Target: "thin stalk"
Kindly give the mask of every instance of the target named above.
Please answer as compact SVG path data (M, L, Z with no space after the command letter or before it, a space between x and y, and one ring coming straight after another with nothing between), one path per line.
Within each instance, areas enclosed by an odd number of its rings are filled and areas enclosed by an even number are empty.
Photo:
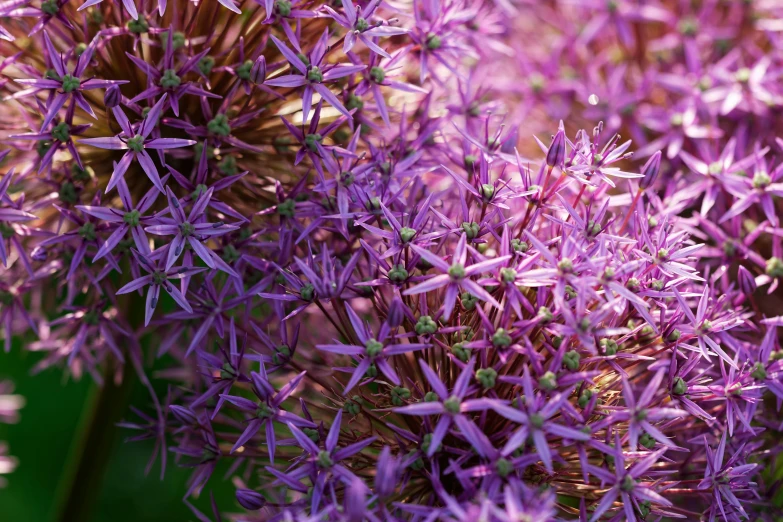
M118 361L112 356L107 360L103 373L103 385L94 387L90 398L83 411L78 433L70 451L67 465L58 485L54 520L60 522L88 522L91 518L95 502L98 496L111 454L112 446L117 434L117 424L127 409L132 389L137 377L130 360L131 354L127 354L121 382L117 383L115 379ZM127 296L118 303L118 307L130 311L129 318L132 329L142 324L145 304L144 298L134 293Z
M117 384L114 379L116 363L113 359L106 366L104 373L104 384L100 387L96 385L83 412L78 435L72 447L67 466L58 486L58 501L54 520L62 522L89 522L107 468L117 430L116 426L126 408L135 379L134 371L131 364L125 364L121 383Z

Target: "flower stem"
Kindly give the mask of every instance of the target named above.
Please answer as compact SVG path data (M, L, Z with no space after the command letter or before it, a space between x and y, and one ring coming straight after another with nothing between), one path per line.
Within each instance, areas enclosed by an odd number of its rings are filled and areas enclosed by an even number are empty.
M92 512L107 467L116 433L116 425L126 408L135 377L132 365L126 363L120 384L115 381L116 361L110 360L105 367L103 386L94 386L88 403L84 409L79 431L74 441L66 468L58 486L55 520L63 522L87 522L91 520Z

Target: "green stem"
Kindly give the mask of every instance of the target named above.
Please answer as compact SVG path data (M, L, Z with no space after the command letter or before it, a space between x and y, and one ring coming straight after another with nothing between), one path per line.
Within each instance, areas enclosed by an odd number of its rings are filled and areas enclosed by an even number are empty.
M116 425L120 420L126 409L135 378L135 374L131 364L125 365L121 383L117 384L114 379L115 364L113 360L106 365L103 386L94 385L89 401L84 410L79 430L73 444L66 469L59 483L57 509L54 520L62 522L88 522L91 518L95 501L101 489L101 485L110 457L117 430Z
M132 362L133 353L126 353L121 382L117 383L115 379L118 361L112 356L109 357L103 370L103 386L94 385L89 400L85 405L77 434L74 438L67 465L58 485L54 521L61 522L90 522L96 499L100 493L103 479L110 460L112 449L118 430L116 425L128 409L132 390L135 383L139 378ZM119 310L129 310L128 317L130 327L134 330L143 323L145 302L143 297L135 293L124 296L117 304ZM134 345L138 346L136 339L129 339Z

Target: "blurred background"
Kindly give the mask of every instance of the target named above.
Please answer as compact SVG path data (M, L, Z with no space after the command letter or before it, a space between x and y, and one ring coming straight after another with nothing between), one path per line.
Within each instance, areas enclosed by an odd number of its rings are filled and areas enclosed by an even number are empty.
M10 353L0 353L0 380L9 379L15 383L14 393L24 397L25 404L21 411L21 422L9 425L0 423L0 440L8 441L8 453L18 459L18 467L6 477L8 484L0 490L0 521L58 521L64 501L63 485L73 481L76 465L74 448L78 448L84 424L88 422L97 394L97 387L88 375L77 382L64 380L62 371L54 368L32 376L30 371L40 357L36 354L21 349L21 341L15 340ZM165 482L160 480L160 461L156 461L148 476L144 472L154 446L152 441L123 443L134 432L114 426L118 420L137 420L127 408L129 404L145 407L150 403L148 391L136 379L125 394L125 411L114 412L112 422L105 425L112 431L111 443L104 457L105 472L98 484L85 493L91 504L92 515L88 522L177 522L197 519L182 501L190 470L176 466L170 453ZM222 508L233 506L233 487L216 473L210 484ZM207 491L194 505L211 516ZM165 397L166 388L160 388L157 395Z

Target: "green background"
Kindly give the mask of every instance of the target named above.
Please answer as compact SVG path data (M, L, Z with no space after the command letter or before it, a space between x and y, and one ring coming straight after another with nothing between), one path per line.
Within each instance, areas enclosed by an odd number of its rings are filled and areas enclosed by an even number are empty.
M0 353L0 380L9 379L15 383L15 393L24 396L26 403L22 410L20 423L12 425L0 424L0 439L8 442L10 452L20 463L14 472L6 476L9 485L0 490L0 521L55 521L64 484L70 475L69 468L73 465L72 448L78 437L98 388L88 375L76 381L66 379L60 368L52 368L36 375L29 374L42 355L22 350L19 342L15 342L11 353ZM153 449L153 441L124 442L125 438L134 435L134 431L114 427L112 446L105 473L99 488L89 494L93 504L91 522L167 522L197 520L182 502L190 469L180 468L173 463L173 454L169 452L169 461L164 482L160 480L160 460L156 461L148 476L145 469ZM214 489L220 509L234 511L237 505L233 497L233 488L217 471L207 487ZM131 388L130 404L148 412L150 403L149 392L137 381ZM207 489L202 498L193 503L200 509L210 515ZM116 417L131 421L138 420L126 407ZM157 390L159 398L165 395L165 383Z

